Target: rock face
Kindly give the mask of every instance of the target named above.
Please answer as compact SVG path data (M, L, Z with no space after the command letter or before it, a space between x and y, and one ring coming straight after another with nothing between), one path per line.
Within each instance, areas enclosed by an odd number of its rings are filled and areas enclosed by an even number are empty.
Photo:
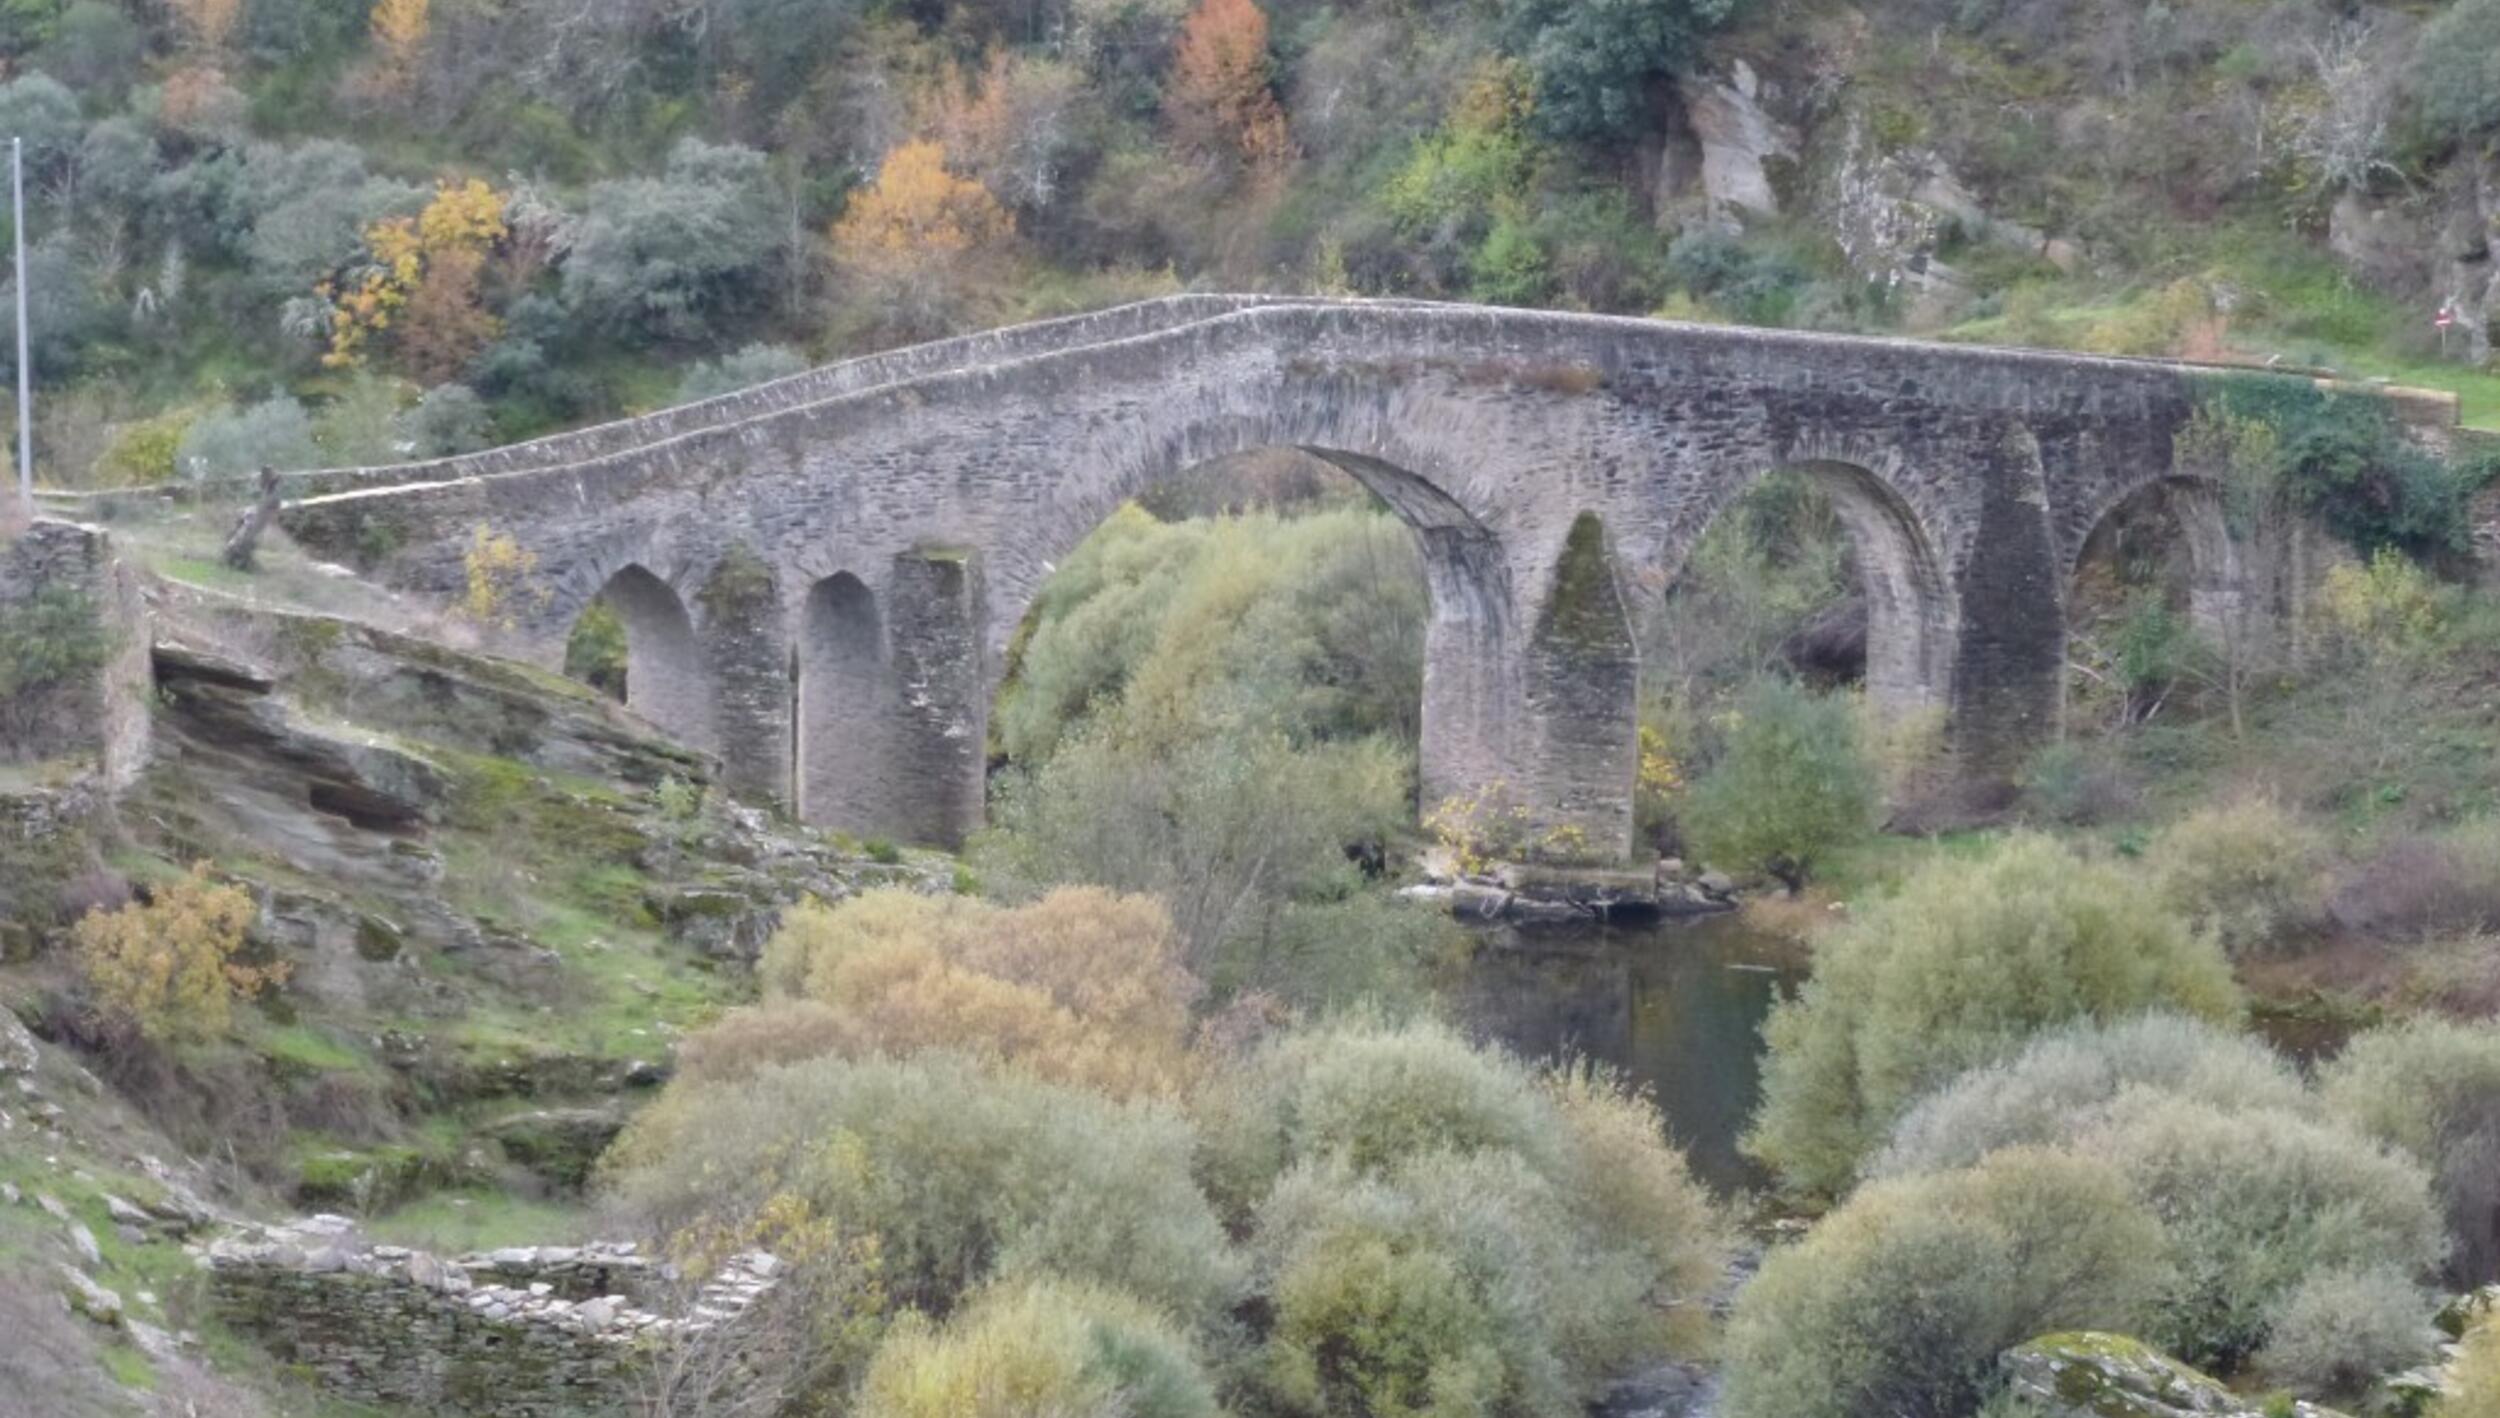
M2009 1351L2002 1360L2019 1410L2043 1418L2307 1418L2341 1418L2335 1411L2302 1401L2283 1409L2239 1396L2212 1379L2129 1337L2098 1333L2067 1333L2044 1336Z
M333 1391L351 1399L438 1411L557 1418L629 1412L655 1361L698 1341L734 1353L738 1327L757 1321L778 1283L776 1258L758 1251L735 1256L674 1315L657 1314L663 1269L628 1245L516 1248L452 1259L362 1241L346 1218L323 1215L282 1227L238 1233L211 1244L204 1253L211 1299L228 1320L256 1335L280 1361L302 1365Z

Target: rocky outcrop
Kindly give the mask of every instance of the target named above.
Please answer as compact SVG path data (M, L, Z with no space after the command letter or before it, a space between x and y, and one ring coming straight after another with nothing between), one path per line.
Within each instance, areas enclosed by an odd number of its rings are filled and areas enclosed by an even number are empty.
M1660 191L1671 202L1698 197L1706 221L1725 228L1739 225L1745 216L1777 216L1781 206L1774 170L1794 166L1800 153L1797 130L1764 106L1761 80L1751 65L1737 59L1723 79L1702 75L1688 76L1677 83L1682 123L1668 137L1660 170Z
M2280 1406L2239 1396L2218 1382L2130 1337L2078 1331L2044 1336L2010 1350L2002 1359L2017 1411L2040 1418L2341 1418L2333 1411L2302 1400Z
M737 1255L672 1314L655 1311L670 1287L668 1271L629 1244L509 1249L451 1259L364 1241L345 1218L320 1214L284 1227L243 1231L212 1243L203 1253L212 1301L227 1321L255 1335L281 1361L303 1366L332 1391L358 1401L524 1418L558 1418L632 1411L640 1383L666 1355L700 1339L734 1353L737 1328L757 1321L778 1284L779 1261L763 1251Z

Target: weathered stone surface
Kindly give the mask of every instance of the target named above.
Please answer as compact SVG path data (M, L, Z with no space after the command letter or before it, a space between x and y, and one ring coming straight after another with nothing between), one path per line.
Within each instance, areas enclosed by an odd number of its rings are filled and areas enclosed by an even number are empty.
M2218 1382L2132 1338L2098 1333L2065 1333L2044 1336L2008 1351L2002 1362L2020 1406L2042 1418L2197 1418L2341 1418L2334 1411L2301 1400L2282 1410L2236 1395Z
M2084 542L2108 510L2149 484L2201 476L2176 464L2172 438L2193 411L2198 372L2150 362L1552 313L1386 302L1185 298L910 352L718 411L602 430L571 463L483 462L359 478L359 491L297 497L283 517L297 539L334 556L389 545L376 570L403 587L454 595L476 525L502 528L538 559L552 593L521 632L531 653L553 664L574 617L605 589L636 588L624 611L637 658L673 646L666 673L632 670L628 689L653 720L721 750L729 782L835 826L950 841L978 813L982 718L1012 635L1050 570L1119 503L1207 461L1257 447L1296 446L1328 459L1368 486L1417 531L1431 591L1422 727L1424 800L1499 789L1528 809L1539 831L1617 857L1630 845L1630 767L1599 783L1590 762L1614 762L1634 722L1623 633L1550 636L1574 529L1591 519L1612 595L1590 603L1637 622L1719 510L1771 467L1800 466L1827 489L1857 545L1868 605L1869 690L1888 710L1945 709L1967 773L2001 777L2056 727L2062 707L2064 581ZM864 688L855 697L811 698L809 660ZM1942 211L1955 193L1915 182Z
M280 1361L300 1365L344 1397L437 1411L557 1418L629 1412L654 1355L672 1345L749 1322L775 1291L777 1262L761 1251L734 1257L676 1313L660 1314L647 1306L665 1302L656 1267L630 1245L518 1248L450 1261L402 1248L367 1246L342 1217L314 1216L284 1227L250 1229L219 1239L204 1250L211 1298L228 1321L255 1334Z
M26 688L0 702L0 766L64 761L97 772L115 789L130 782L146 762L150 740L147 619L134 574L119 560L105 531L72 523L40 519L13 538L0 539L0 621L24 614L39 595L63 598L78 611L83 635L91 636L102 656L97 666Z
M500 1118L482 1128L483 1135L496 1143L507 1158L559 1187L576 1191L584 1185L597 1159L623 1128L622 1112L611 1108L581 1107L533 1110Z

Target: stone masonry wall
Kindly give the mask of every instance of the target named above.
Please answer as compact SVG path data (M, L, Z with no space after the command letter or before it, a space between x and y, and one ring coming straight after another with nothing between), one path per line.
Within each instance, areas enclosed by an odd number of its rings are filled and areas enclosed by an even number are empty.
M212 1300L229 1321L253 1333L280 1360L303 1366L334 1392L357 1401L410 1405L422 1410L514 1418L583 1418L629 1412L658 1355L699 1338L714 1343L760 1314L777 1284L778 1261L762 1251L735 1256L679 1316L653 1312L664 1288L664 1269L629 1244L509 1249L452 1259L363 1241L344 1217L320 1215L287 1226L235 1234L211 1244L203 1254Z
M117 559L107 535L99 529L61 521L38 520L13 540L0 541L0 626L30 613L40 597L69 598L82 625L73 633L99 650L102 662L24 686L0 701L0 765L67 762L101 772L108 787L120 788L134 779L149 750L149 633L134 574ZM19 671L14 666L0 666L0 688Z

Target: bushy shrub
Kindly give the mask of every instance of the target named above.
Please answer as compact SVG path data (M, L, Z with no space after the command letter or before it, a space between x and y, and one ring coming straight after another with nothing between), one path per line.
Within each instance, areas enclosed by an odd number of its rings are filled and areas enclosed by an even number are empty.
M2465 142L2500 125L2500 3L2495 0L2461 0L2434 16L2422 29L2407 86L2423 121L2445 142Z
M2076 1142L2078 1151L2108 1161L2161 1219L2179 1272L2146 1336L2201 1367L2231 1372L2266 1343L2276 1313L2308 1278L2327 1272L2385 1267L2410 1278L2434 1273L2447 1246L2423 1169L2349 1130L2278 1112L2227 1109L2185 1099L2150 1096Z
M2330 1112L2371 1136L2405 1151L2432 1170L2454 1244L2450 1275L2461 1285L2482 1285L2500 1278L2500 1026L2421 1019L2359 1035L2320 1075L2321 1094Z
M491 441L487 409L475 391L460 383L446 383L427 390L396 422L395 433L409 458L423 459L452 456L482 449Z
M2155 1012L2107 1024L2087 1020L2044 1034L2011 1059L1970 1070L1919 1101L1897 1122L1884 1149L1869 1164L1868 1175L1878 1177L1949 1170L1974 1164L1995 1150L2013 1145L2058 1145L2126 1110L2145 1089L2202 1102L2222 1110L2306 1114L2315 1109L2291 1063L2258 1039L2224 1030L2202 1019Z
M1255 1285L1276 1318L1252 1369L1263 1392L1286 1411L1334 1414L1471 1411L1567 1414L1623 1367L1692 1339L1693 1301L1714 1282L1725 1257L1722 1221L1663 1134L1655 1109L1609 1075L1584 1069L1539 1076L1508 1055L1473 1048L1442 1025L1346 1021L1273 1040L1199 1093L1200 1179L1230 1220L1248 1234Z
M1178 1117L1158 1107L1119 1103L933 1053L908 1060L818 1058L729 1080L682 1077L636 1118L604 1163L609 1194L625 1220L660 1236L740 1221L787 1196L880 1242L886 1290L896 1304L942 1313L991 1279L1051 1274L1126 1291L1192 1325L1212 1319L1237 1293L1238 1269L1214 1215L1190 1176L1191 1133Z
M699 362L687 371L677 387L676 398L681 404L704 400L803 372L810 366L803 353L784 345L754 343L716 359Z
M941 1326L909 1318L877 1350L864 1379L857 1410L862 1418L1029 1418L1033 1415L1119 1414L1127 1418L1218 1418L1221 1410L1187 1338L1166 1319L1130 1297L1092 1285L1038 1278L1005 1283L983 1292Z
M145 1034L162 1039L193 1040L218 1037L230 1029L232 1005L286 979L286 963L254 964L238 959L258 910L248 891L211 881L202 863L182 879L156 888L149 901L83 917L74 928L79 964L102 1010L131 1020Z
M2439 834L2397 834L2382 843L2369 859L2350 870L2337 885L2327 905L2339 925L2388 938L2415 939L2500 929L2500 819L2479 819Z
M2452 1375L2452 1389L2438 1400L2433 1410L2433 1418L2500 1418L2500 1323L2487 1322L2465 1336Z
M1702 39L1737 11L1742 0L1600 0L1596 3L1566 3L1562 0L1508 0L1501 8L1506 48L1520 56L1534 74L1538 122L1558 138L1600 141L1628 136L1653 119L1652 92L1695 59Z
M563 272L565 296L576 308L604 326L663 340L703 339L731 318L761 306L774 286L777 246L773 188L762 153L734 145L716 146L689 137L676 144L661 176L605 180L591 187Z
M2163 1232L2116 1172L2091 1158L2022 1147L2000 1152L1975 1169L1870 1184L1794 1245L1773 1251L1738 1300L1727 1334L1726 1412L1733 1418L1859 1418L1872 1414L1953 1414L1975 1409L1996 1385L1996 1358L2005 1348L2046 1331L2074 1328L2132 1331L2168 1280Z
M2358 1395L2376 1378L2421 1364L2432 1357L2438 1336L2429 1319L2435 1303L2421 1285L2398 1269L2380 1266L2324 1271L2305 1277L2271 1312L2265 1349L2257 1357L2257 1366L2272 1380L2313 1394Z
M246 408L202 415L184 428L174 461L182 476L195 479L253 474L264 465L286 471L319 466L323 462L309 415L296 400L282 395Z
M1779 1170L1787 1187L1807 1194L1836 1195L1914 1097L1967 1068L1999 1056L2041 1028L2081 1019L2109 1020L2165 1006L2212 1021L2236 1018L2241 1000L2219 947L2191 930L2118 865L2082 857L2044 836L2011 837L1977 860L1938 860L1915 872L1895 897L1871 905L1819 944L1815 976L1795 1000L1777 1004L1768 1022L1763 1104L1745 1143L1750 1152Z
M1176 1091L1188 1080L1185 1040L1196 983L1178 964L1178 944L1167 912L1151 898L1118 896L1095 888L1062 888L1029 905L1007 909L964 897L933 897L898 889L874 890L830 908L810 902L793 909L766 947L759 969L769 995L820 1007L736 1012L713 1030L730 1037L696 1049L716 1071L733 1059L791 1058L802 1040L848 1057L950 1049L1118 1095Z
M1706 861L1734 868L1767 870L1795 892L1814 866L1832 850L1860 838L1873 827L1878 788L1873 767L1860 742L1856 720L1845 699L1819 696L1784 678L1766 678L1739 700L1722 755L1693 786L1680 817L1688 835Z
M2324 904L2319 874L2325 846L2319 834L2277 803L2255 798L2195 811L2166 828L2148 848L2158 890L2170 907L2215 936L2234 957L2280 951L2317 920Z

